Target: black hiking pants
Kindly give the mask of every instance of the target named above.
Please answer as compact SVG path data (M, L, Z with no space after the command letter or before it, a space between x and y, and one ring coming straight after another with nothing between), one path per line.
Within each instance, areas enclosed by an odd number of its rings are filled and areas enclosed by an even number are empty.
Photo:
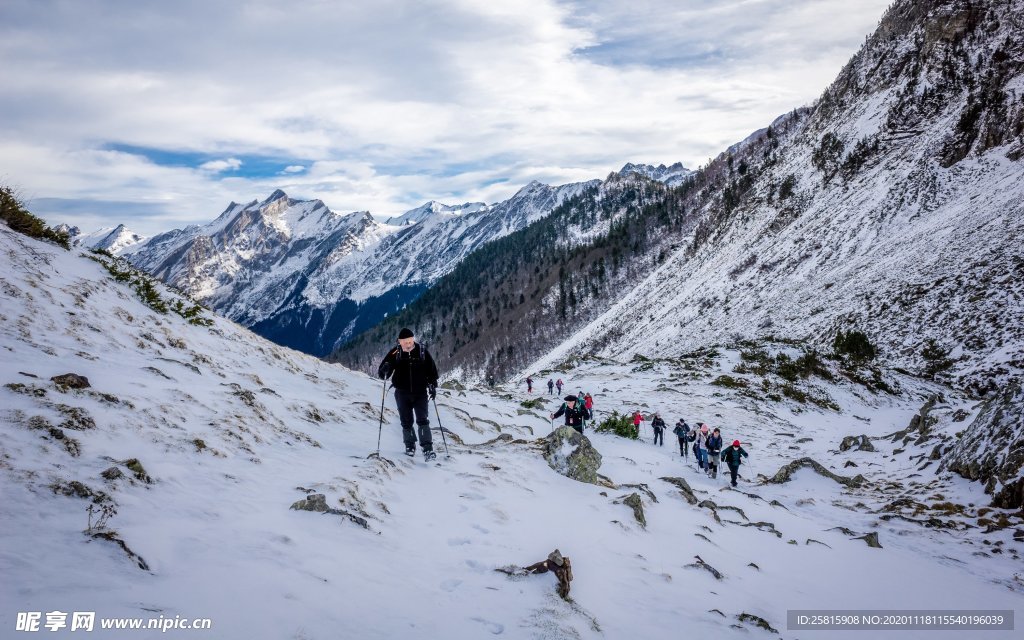
M428 416L428 396L426 391L415 393L395 388L395 398L403 433L403 438L406 448L415 448L417 437L413 430L414 414L419 434L419 441L421 448L425 451L432 450L432 439Z
M685 458L687 454L687 448L688 444L687 440L683 437L678 437L679 444L680 450L680 455Z
M664 446L664 439L663 435L664 429L658 428L654 428L654 444L659 444L659 439L661 445Z
M729 464L729 469L731 477L731 486L737 486L737 477L739 469L739 465L733 466L735 465Z

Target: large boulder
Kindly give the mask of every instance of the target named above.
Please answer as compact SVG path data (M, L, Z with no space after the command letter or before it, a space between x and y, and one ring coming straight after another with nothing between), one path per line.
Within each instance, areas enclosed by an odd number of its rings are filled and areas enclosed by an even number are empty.
M985 482L985 492L993 496L991 507L1013 509L1024 509L1024 392L1019 382L1012 382L1000 392L987 400L978 414L959 440L944 455L941 470L948 469L970 480Z
M574 480L598 485L602 485L597 472L602 462L602 456L592 445L587 437L570 427L563 426L555 430L541 441L544 447L544 458L553 470Z

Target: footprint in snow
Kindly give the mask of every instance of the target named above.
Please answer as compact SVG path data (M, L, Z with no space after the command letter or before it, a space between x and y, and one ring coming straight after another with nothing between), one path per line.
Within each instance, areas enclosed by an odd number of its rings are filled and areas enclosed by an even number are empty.
M490 621L479 617L475 617L470 620L483 624L488 631L493 634L496 635L503 633L504 629L504 625L496 622Z
M450 579L441 583L440 588L446 592L453 592L462 584L462 580L454 579Z
M449 538L447 542L449 546L461 546L471 544L471 540L467 538Z

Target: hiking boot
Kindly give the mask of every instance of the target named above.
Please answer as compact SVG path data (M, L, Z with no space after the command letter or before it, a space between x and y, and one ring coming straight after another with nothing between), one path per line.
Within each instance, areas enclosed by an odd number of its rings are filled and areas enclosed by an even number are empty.
M436 453L431 450L424 450L423 452L425 461L430 461L435 459L436 457Z
M414 457L415 455L415 447L414 445L412 446L407 446L404 454L410 457Z

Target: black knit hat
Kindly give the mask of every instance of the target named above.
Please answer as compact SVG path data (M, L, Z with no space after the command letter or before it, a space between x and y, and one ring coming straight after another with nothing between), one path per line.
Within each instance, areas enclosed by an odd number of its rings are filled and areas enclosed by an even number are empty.
M564 397L565 402L566 401L577 401L578 399L576 396L572 395L568 395Z
M399 333L398 338L399 340L414 337L413 332L407 328L403 328Z

